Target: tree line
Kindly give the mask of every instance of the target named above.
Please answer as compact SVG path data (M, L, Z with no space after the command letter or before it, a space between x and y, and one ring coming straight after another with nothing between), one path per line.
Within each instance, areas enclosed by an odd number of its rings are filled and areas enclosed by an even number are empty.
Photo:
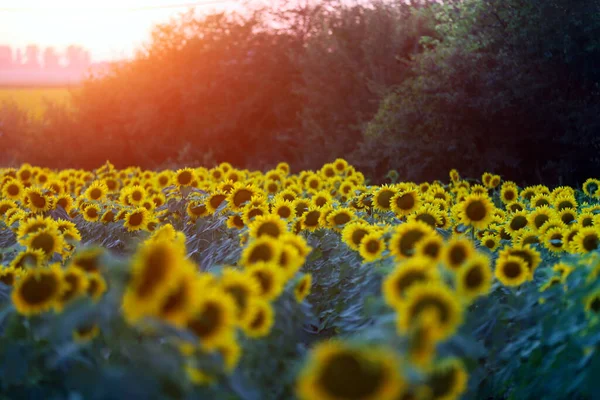
M600 19L600 0L526 0L378 1L363 5L329 0L314 5L290 3L283 6L248 9L244 14L217 13L199 18L189 14L154 29L151 40L133 60L115 65L107 74L87 80L72 95L71 106L50 105L42 119L34 119L12 104L0 107L0 129L4 150L0 156L1 164L31 163L56 168L95 168L109 159L117 166L139 165L147 169L181 165L207 165L227 161L241 168L266 169L285 159L296 169L312 169L341 156L380 183L391 168L399 171L401 179L418 180L447 179L448 169L457 168L465 175L478 176L484 171L499 173L519 183L576 184L600 171L600 109Z

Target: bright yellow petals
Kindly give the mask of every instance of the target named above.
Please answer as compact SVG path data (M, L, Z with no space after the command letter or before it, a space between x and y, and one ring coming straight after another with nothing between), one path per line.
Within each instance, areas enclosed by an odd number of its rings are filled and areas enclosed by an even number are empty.
M435 281L439 279L435 264L430 259L420 256L416 256L408 260L397 265L393 271L385 278L382 284L382 288L383 296L387 304L395 308L401 306L406 296L407 291L416 284L422 284Z
M398 309L398 329L400 333L407 333L420 317L422 313L431 311L436 313L436 319L432 326L433 334L436 339L443 340L454 334L462 322L463 316L463 311L459 302L454 292L442 283L428 283L415 285L408 290L405 301L401 303Z
M415 247L420 240L427 236L435 233L434 229L422 221L413 221L401 224L394 228L394 232L390 240L389 247L390 252L399 260L412 256L415 251Z
M527 264L522 258L513 255L511 256L502 257L497 259L495 269L495 276L504 286L519 286L527 280L529 275Z
M493 274L490 265L490 261L488 257L482 254L477 254L460 267L456 276L456 282L457 292L462 296L470 300L480 296L486 295L490 290L493 278Z
M143 243L132 258L131 273L131 278L124 295L123 302L123 310L125 317L129 322L134 323L143 316L152 316L158 313L165 298L178 284L179 270L181 264L186 262L184 248L172 242L163 240Z
M244 325L242 327L244 332L248 337L255 338L260 338L268 335L275 321L275 313L271 305L266 300L255 298L249 300L253 303L251 307L251 314Z
M478 230L486 229L492 221L493 217L494 206L491 200L486 196L472 194L466 197L459 205L460 212L459 213L461 221L464 225L471 226Z
M379 259L386 248L385 242L382 237L381 233L377 232L373 232L364 236L361 241L359 247L359 253L363 259L364 262L371 262L375 261Z
M304 274L300 280L296 284L294 287L294 295L298 303L302 302L307 297L310 292L312 283L312 274Z
M333 340L319 343L312 350L306 365L300 373L298 377L296 393L300 400L334 400L349 399L372 400L396 400L406 385L399 371L400 360L391 349L380 347L359 347L339 341Z
M186 329L195 335L198 339L202 348L209 350L216 349L223 338L233 334L236 322L236 305L233 299L220 289L211 289L203 292L199 299L186 323Z
M17 311L21 314L28 316L39 314L50 310L57 302L65 289L62 271L59 264L54 264L48 268L43 267L33 268L26 271L22 276L14 285L11 297L13 303Z
M147 209L143 207L138 207L126 213L124 220L124 227L129 231L135 231L142 230L146 229L148 224L150 221L150 215Z
M276 239L280 236L287 232L287 225L285 221L279 217L274 215L266 215L257 217L248 225L250 237L255 238L259 238L266 235Z

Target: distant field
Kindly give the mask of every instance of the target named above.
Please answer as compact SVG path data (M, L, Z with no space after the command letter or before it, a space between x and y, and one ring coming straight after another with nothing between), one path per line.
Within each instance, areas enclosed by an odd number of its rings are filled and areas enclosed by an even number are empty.
M4 88L0 87L0 108L4 102L15 102L21 107L29 111L36 116L42 116L44 109L46 100L63 103L69 101L70 89L66 88Z

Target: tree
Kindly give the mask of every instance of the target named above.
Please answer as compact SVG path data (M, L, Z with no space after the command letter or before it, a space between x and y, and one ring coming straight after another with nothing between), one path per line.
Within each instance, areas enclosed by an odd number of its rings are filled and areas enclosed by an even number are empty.
M398 168L410 179L432 179L444 177L449 168L457 167L472 177L487 169L503 173L512 179L530 182L577 183L600 167L600 160L597 155L600 144L600 71L594 67L600 60L600 46L596 39L600 33L600 1L533 0L467 0L449 2L436 6L439 38L424 41L431 49L416 58L413 64L414 77L401 84L382 103L379 111L367 130L367 149L377 152L379 158L390 160L384 168Z

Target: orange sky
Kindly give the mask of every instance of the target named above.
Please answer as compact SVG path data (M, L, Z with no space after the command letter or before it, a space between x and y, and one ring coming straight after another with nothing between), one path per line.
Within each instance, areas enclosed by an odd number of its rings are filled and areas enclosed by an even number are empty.
M136 48L148 40L152 26L157 23L165 22L181 13L187 11L189 7L160 8L167 6L175 6L192 3L211 3L205 5L195 6L196 12L203 13L213 10L234 9L240 4L235 0L96 0L0 0L0 45L9 45L15 48L23 48L29 44L36 44L42 47L52 46L61 51L71 44L81 45L91 51L92 61L113 60L131 56Z

